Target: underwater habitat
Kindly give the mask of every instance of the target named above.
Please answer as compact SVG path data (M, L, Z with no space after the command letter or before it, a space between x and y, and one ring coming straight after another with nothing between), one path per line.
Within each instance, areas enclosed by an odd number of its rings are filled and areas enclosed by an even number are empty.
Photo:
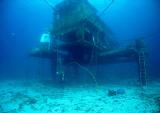
M160 113L160 0L0 0L0 87L0 113Z

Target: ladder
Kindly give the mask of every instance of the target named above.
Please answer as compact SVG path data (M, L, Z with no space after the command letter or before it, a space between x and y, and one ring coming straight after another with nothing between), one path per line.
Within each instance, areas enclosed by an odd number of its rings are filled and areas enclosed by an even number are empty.
M139 78L141 86L146 86L147 84L147 67L146 69L147 65L146 66L147 62L146 64L146 58L145 51L141 50L143 51L140 51L138 55L139 59Z

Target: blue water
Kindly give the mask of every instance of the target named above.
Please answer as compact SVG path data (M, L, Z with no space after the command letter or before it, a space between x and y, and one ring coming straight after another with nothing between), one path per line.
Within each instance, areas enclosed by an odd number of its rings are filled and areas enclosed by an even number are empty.
M41 34L48 32L52 28L53 13L52 9L46 4L45 0L0 0L0 80L31 80L39 80L43 81L50 79L51 81L53 77L52 72L54 69L51 70L51 64L50 60L30 57L29 54L32 49L40 45L39 41L40 41ZM113 4L104 12L103 11L108 5L112 0L87 0L98 10L97 14L106 24L109 29L109 32L112 33L112 38L116 43L118 47L125 47L130 44L134 42L134 40L138 38L143 37L146 43L147 47L148 55L147 59L148 63L148 77L149 85L151 85L150 81L154 82L160 79L160 52L159 54L160 46L160 0L113 0ZM129 79L138 79L137 66L135 63L116 63L112 64L107 64L102 66L100 73L104 76L100 76L95 79L106 79L107 83L112 84L116 83L120 84ZM26 84L32 89L36 89L35 92L40 90L42 86L37 84L37 89L31 81L32 85ZM49 0L53 6L61 2L63 0ZM124 88L120 88L122 93L127 95L128 91ZM55 92L49 92L49 90L53 90L51 86L48 89L44 85L43 90L49 89L48 92L51 93ZM101 93L107 92L104 87ZM0 99L3 97L0 92ZM136 86L135 80L133 84ZM93 93L93 97L97 94ZM10 83L12 86L15 83ZM66 90L63 92L68 93ZM147 113L152 113L150 112L144 112ZM42 92L37 92L40 94ZM2 107L0 104L0 109ZM137 111L136 113L141 113ZM128 83L131 85L132 83ZM0 86L0 88L4 88ZM3 91L5 92L5 88ZM156 92L156 88L154 91ZM5 94L9 94L9 92ZM13 92L13 94L17 91ZM52 81L49 82L52 83Z
M0 31L0 50L1 48L0 71L2 77L23 77L26 73L26 69L30 74L32 78L33 76L39 61L36 59L29 58L28 56L29 50L39 44L39 38L41 34L47 31L51 28L52 20L52 11L50 7L42 0L37 0L33 1L27 0L16 0L12 1L6 0L1 0L0 5L0 14L1 18L0 22L1 24ZM132 1L128 0L115 0L111 7L101 15L101 13L109 3L110 1L104 0L100 1L96 0L90 0L91 4L96 7L101 18L105 21L107 25L113 33L113 39L117 41L121 47L127 45L134 40L133 39L141 37L145 37L149 50L150 70L151 76L158 77L160 74L158 67L160 66L159 54L158 52L160 48L159 44L160 40L159 38L160 34L160 21L159 23L160 18L159 13L160 8L159 0L140 0L142 1L136 0ZM47 62L45 66L44 73L49 71ZM51 3L54 5L61 1L51 0Z

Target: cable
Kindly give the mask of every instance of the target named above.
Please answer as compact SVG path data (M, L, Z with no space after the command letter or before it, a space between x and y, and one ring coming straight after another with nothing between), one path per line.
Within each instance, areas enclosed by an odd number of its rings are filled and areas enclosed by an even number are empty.
M46 4L56 12L56 9L49 0L43 0Z
M96 79L94 75L90 70L78 63L78 62L75 61L68 64L75 64L79 66L79 67L87 72L88 72L89 76L90 74L92 78L95 83L96 83L96 87L98 87L98 84Z
M56 44L57 46L56 50L57 54L57 60L56 64L57 62L57 67L56 74L61 77L60 78L63 82L64 80L64 75L65 77L64 72L65 71L61 68L63 67L62 64L62 58L59 51L59 44L57 40Z
M114 0L110 0L112 1L109 3L109 6L108 4L102 12L100 12L99 16L103 15L112 5L114 2Z

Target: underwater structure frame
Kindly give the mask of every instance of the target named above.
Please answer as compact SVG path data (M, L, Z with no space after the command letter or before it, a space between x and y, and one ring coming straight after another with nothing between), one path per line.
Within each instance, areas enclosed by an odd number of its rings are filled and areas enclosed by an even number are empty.
M97 14L96 9L86 0L64 0L53 8L54 9L52 30L50 31L49 35L44 35L40 46L32 50L30 54L31 56L51 59L51 61L56 69L54 77L56 81L65 81L64 77L67 77L64 70L71 64L75 64L85 69L90 73L86 66L90 65L94 65L110 63L117 62L128 62L133 61L138 64L138 69L140 85L145 87L147 83L147 72L146 57L147 53L145 43L142 39L136 39L134 44L122 49L116 47L112 38L109 33L107 26L101 19ZM75 71L77 69L72 69Z

